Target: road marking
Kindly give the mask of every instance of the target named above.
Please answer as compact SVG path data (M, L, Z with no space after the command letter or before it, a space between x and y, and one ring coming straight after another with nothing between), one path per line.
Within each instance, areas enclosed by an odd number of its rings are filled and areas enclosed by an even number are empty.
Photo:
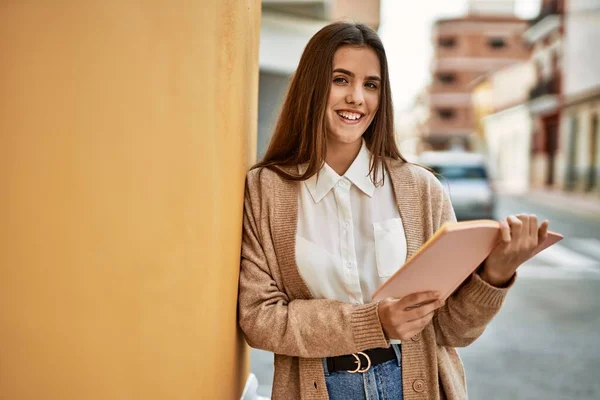
M600 279L600 261L589 257L577 251L572 250L560 243L548 248L526 262L519 270L519 276L523 277L553 279L565 279L572 280L591 279L596 280ZM594 239L578 239L581 240L578 248L588 248L592 245L597 245L590 241L597 241Z
M527 263L518 269L518 278L538 278L549 279L572 280L600 280L600 271L596 270L590 271L573 270L560 267L551 267L544 265L532 265Z
M576 238L572 239L568 239L566 243L570 247L578 251L579 252L592 257L600 262L600 240L593 238Z
M597 270L596 266L600 265L600 261L586 256L570 249L559 243L544 250L534 257L531 261L538 263L549 265L554 265L558 267L567 267L572 268Z

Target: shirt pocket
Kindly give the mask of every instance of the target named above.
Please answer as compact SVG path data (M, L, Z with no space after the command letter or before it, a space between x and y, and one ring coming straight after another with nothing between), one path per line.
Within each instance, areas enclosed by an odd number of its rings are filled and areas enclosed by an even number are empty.
M395 218L373 224L374 231L376 263L379 277L389 277L401 267L405 263L407 254L407 248L406 239L401 218Z

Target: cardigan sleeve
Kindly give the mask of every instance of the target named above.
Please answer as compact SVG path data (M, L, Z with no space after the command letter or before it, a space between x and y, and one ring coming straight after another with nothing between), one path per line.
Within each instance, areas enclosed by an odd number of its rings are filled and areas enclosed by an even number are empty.
M446 304L438 310L432 321L435 331L437 344L442 346L459 347L465 347L477 339L484 331L486 327L500 309L509 288L514 282L514 276L505 288L497 288L490 285L486 282L475 272L446 300ZM449 196L440 185L441 207L437 221L436 231L444 222L455 222L456 220Z
M353 353L375 347L390 347L378 317L378 303L356 305L325 299L290 299L286 293L277 271L276 259L268 232L264 232L269 226L262 218L261 207L263 203L260 196L266 194L254 179L247 180L244 208L238 307L239 324L248 343L253 347L269 351L282 355L309 358L319 358Z

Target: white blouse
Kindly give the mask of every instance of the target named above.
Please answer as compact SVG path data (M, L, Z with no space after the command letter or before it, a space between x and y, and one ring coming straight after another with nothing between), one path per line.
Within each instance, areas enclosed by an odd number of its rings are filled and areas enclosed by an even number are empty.
M376 187L371 180L369 173L370 153L363 140L361 150L344 176L339 176L327 163L318 174L300 184L299 197L298 227L296 239L296 261L301 275L314 297L341 301L356 304L365 304L371 301L374 291L406 261L407 245L403 225L395 200L390 177L385 170L385 185ZM300 174L305 171L306 165L298 167Z

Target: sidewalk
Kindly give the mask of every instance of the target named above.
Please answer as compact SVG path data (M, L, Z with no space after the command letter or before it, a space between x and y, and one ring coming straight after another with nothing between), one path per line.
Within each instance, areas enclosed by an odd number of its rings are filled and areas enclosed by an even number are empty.
M587 194L579 193L572 193L554 190L540 188L530 189L530 191L526 194L519 197L525 197L530 201L543 206L568 213L600 221L600 196L596 193Z

